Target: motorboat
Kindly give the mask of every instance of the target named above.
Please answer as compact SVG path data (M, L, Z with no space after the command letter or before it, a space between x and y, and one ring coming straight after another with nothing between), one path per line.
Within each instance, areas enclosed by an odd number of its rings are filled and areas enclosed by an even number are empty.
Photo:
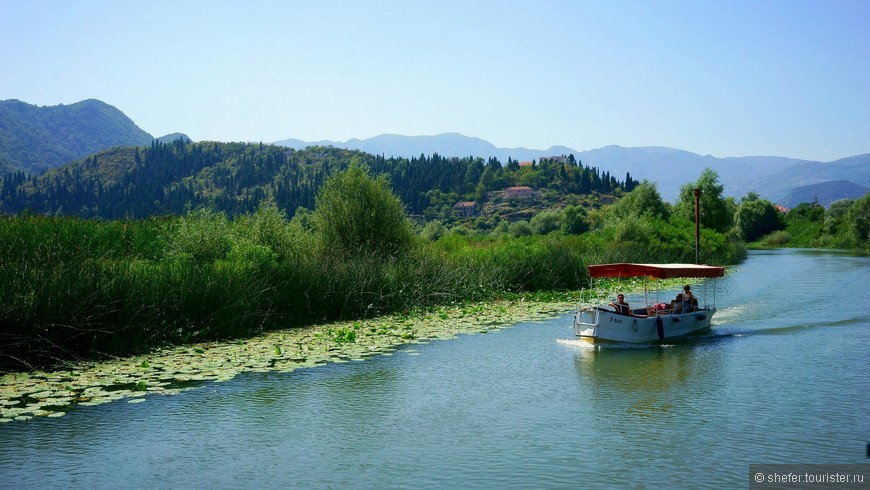
M690 264L658 264L614 263L587 266L592 284L589 290L583 290L573 320L573 329L576 336L592 342L606 341L632 343L646 343L681 337L709 328L715 310L715 279L724 276L724 267ZM608 290L595 290L595 281L602 278L646 278L643 299L633 299L621 305L612 294L620 281L607 281ZM680 301L681 294L672 300L663 297L659 280L679 278L703 279L703 285L691 293L694 300ZM630 306L639 301L643 304ZM656 288L649 288L651 282ZM712 282L712 292L708 286ZM676 281L669 281L670 286Z

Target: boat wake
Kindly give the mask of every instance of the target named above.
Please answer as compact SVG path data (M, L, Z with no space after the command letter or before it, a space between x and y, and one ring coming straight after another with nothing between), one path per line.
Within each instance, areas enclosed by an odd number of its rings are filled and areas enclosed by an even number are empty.
M668 343L635 343L613 342L594 343L581 339L561 339L556 339L558 344L582 350L622 349L638 349L665 348L674 346L673 339L669 339Z
M723 338L732 337L739 337L761 335L781 335L792 334L814 329L844 327L859 324L866 324L870 319L867 317L857 317L830 321L818 322L790 325L777 326L757 328L736 328L723 325L714 327L713 331L707 337Z

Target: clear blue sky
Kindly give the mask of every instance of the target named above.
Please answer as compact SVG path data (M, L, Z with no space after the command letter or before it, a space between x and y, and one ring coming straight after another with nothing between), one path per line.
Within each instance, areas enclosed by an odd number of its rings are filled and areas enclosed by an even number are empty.
M509 1L453 0L419 1L248 1L0 0L0 99L17 99L37 105L67 104L94 97L115 106L153 136L182 131L197 140L269 142L289 138L306 140L366 138L385 133L423 135L456 132L485 139L498 146L544 149L560 143L582 151L613 144L625 146L667 146L715 156L775 155L826 161L870 151L870 0Z

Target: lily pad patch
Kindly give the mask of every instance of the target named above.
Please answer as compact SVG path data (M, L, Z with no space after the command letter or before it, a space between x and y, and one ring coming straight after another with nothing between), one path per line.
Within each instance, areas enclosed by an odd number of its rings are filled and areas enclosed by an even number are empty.
M523 321L541 321L570 311L574 305L570 303L539 303L519 301L505 301L495 303L434 307L419 311L370 319L270 332L244 341L214 342L157 349L147 355L96 363L84 363L49 372L39 371L0 374L0 422L27 421L36 416L59 417L75 408L126 400L130 403L142 403L149 397L177 394L207 383L228 381L245 372L289 372L301 368L312 368L331 363L360 362L377 355L392 356L400 345L426 344L436 340L449 340L461 335L498 331ZM399 350L409 356L420 355L414 348Z

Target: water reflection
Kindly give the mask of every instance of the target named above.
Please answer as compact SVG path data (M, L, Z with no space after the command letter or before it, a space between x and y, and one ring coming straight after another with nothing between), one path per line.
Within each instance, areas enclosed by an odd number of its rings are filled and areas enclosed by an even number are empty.
M653 346L607 345L579 345L574 364L576 375L591 395L592 410L601 413L612 413L615 409L636 417L657 417L701 409L707 404L714 403L722 373L722 357L702 339L696 339L690 343Z

